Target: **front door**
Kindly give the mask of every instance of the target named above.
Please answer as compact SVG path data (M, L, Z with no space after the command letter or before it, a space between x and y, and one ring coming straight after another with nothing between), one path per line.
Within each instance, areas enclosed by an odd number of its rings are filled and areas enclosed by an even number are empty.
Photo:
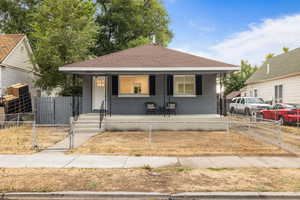
M95 76L94 75L92 83L93 82L92 99L92 109L95 110L100 110L101 104L104 100L104 106L106 106L105 99L105 90L106 86L105 77L103 76ZM104 108L105 110L105 107Z

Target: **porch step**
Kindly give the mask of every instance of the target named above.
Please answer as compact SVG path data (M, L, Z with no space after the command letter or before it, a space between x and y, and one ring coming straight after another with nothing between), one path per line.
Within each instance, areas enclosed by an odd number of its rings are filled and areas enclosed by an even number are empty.
M75 132L75 134L80 133L99 133L103 131L104 130L99 129L99 127L95 128L91 128L87 127L81 128L76 127L74 130Z

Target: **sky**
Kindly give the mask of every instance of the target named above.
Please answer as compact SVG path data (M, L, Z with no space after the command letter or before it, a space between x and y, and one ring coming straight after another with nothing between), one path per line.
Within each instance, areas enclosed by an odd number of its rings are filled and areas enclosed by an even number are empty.
M289 47L290 50L300 47L300 0L163 0L164 5L169 14L171 22L170 27L174 34L174 38L168 47L203 57L215 59L233 64L239 64L242 59L254 65L261 65L266 55L270 53L282 54L282 47Z

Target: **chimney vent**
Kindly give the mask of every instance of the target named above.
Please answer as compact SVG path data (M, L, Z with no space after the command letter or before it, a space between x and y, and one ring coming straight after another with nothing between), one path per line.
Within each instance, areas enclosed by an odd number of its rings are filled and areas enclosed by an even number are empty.
M271 73L270 72L270 64L267 64L267 74Z

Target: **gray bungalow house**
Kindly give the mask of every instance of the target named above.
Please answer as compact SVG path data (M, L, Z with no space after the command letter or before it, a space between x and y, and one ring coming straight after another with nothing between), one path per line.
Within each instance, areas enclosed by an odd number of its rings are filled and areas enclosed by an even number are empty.
M99 112L100 108L105 109L110 116L141 116L145 116L147 112L146 104L150 102L155 104L155 112L152 114L163 115L166 105L171 102L175 103L174 110L177 115L217 115L217 101L216 80L217 76L234 71L239 70L239 67L229 64L184 53L153 44L149 44L117 52L91 59L86 61L70 64L59 68L60 71L81 76L83 79L83 112L88 113ZM103 101L103 108L100 107Z

